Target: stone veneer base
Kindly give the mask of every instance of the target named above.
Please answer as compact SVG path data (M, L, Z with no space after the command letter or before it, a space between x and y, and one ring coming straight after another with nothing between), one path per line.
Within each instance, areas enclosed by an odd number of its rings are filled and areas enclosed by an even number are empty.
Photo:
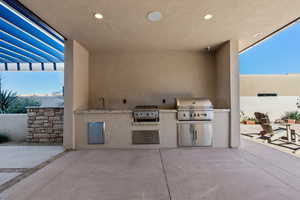
M27 107L28 123L28 134L26 140L27 142L34 143L56 143L61 144L63 141L63 122L64 108L62 107L29 107L28 109Z

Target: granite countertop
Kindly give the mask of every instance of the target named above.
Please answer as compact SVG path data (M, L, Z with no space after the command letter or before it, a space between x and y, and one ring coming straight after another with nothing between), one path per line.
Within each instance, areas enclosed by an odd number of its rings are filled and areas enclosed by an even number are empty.
M77 110L73 112L76 114L121 114L132 113L133 111L129 109L107 109L103 110L99 109L91 109L89 110ZM162 113L177 113L177 110L175 109L160 109L159 111ZM214 109L215 112L228 112L231 110L229 109Z
M125 110L111 109L107 109L103 110L99 109L92 109L90 110L77 110L73 112L76 114L120 114L124 113L124 114L128 113L132 113L132 110L128 110L124 109Z
M214 109L214 112L230 112L230 109Z

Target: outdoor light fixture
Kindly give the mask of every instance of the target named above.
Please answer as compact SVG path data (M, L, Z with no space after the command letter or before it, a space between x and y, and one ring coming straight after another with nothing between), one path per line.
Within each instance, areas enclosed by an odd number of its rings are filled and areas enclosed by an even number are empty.
M213 15L209 14L206 14L204 17L205 20L209 20L213 18Z
M160 21L162 17L162 14L158 11L151 11L153 12L149 12L147 16L148 20L153 22Z
M94 18L99 19L103 19L103 15L100 13L95 13L94 16Z

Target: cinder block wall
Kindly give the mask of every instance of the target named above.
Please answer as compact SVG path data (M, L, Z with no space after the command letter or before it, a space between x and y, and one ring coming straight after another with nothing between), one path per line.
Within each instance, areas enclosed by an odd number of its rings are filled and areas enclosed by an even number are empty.
M48 108L40 107L31 107L27 109L28 119L28 129L27 142L38 143L62 143L63 141L63 122L64 108L62 107L52 107Z

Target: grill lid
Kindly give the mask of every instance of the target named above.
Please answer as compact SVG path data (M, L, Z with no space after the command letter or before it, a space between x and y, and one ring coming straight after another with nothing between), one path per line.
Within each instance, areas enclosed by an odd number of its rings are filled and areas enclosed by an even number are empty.
M208 98L179 98L177 99L176 100L176 105L178 110L189 109L197 109L206 110L213 109L213 106L211 102Z

